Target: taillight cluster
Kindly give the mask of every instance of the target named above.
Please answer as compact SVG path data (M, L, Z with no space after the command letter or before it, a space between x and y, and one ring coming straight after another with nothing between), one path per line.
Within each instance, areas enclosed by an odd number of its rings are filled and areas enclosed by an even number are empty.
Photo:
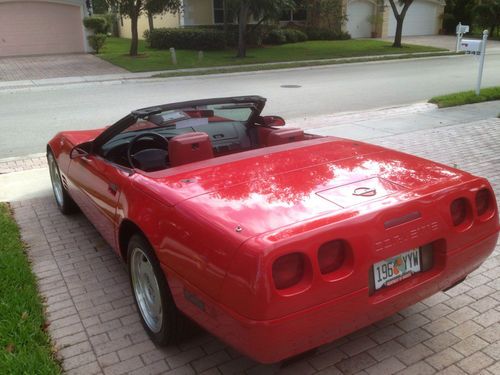
M451 204L450 209L451 216L454 226L458 226L465 222L466 217L467 219L468 206L468 202L466 198L459 198L454 200Z
M306 285L311 279L312 266L308 255L299 252L295 252L281 256L274 261L272 268L272 275L276 289L281 290L287 289L298 286L302 284ZM323 244L318 248L317 255L317 263L319 268L319 272L323 275L335 275L343 269L351 256L350 248L346 241L342 240L334 240Z
M305 271L305 255L297 252L298 253L293 253L282 256L275 261L273 265L273 277L276 288L280 290L289 288L299 283L303 278Z
M321 246L318 251L318 262L320 271L323 275L328 274L337 270L343 265L346 258L347 246L344 240L335 240L326 243Z
M450 213L453 225L457 227L461 226L465 226L472 221L472 209L470 201L463 197L453 200L450 206ZM475 197L475 213L480 218L489 218L494 210L494 203L492 194L490 190L486 188L484 188L477 191Z
M493 198L491 192L487 189L486 188L479 190L476 194L475 203L476 205L477 215L481 217L493 211L494 208L493 203Z

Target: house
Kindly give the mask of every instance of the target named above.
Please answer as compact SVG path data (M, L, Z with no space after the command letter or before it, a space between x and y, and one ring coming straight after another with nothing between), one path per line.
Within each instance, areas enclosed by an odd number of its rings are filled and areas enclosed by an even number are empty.
M388 0L346 0L345 5L347 20L344 26L346 31L349 32L352 38L375 37L394 37L396 30L396 21L392 9ZM440 33L445 4L445 0L415 0L408 10L403 23L403 35L409 36L424 35L434 35ZM402 8L397 0L395 0L398 10Z
M175 14L169 13L154 16L154 24L155 28L165 27L170 28L188 26L213 25L223 23L223 0L183 0L182 11ZM119 36L127 38L131 38L131 30L130 19L127 17L121 17L119 24ZM149 29L148 17L144 14L139 17L138 24L138 30L139 38L143 38L144 31Z
M83 53L89 50L82 20L86 13L85 0L0 0L0 57L11 56L68 53Z
M389 37L394 36L396 29L396 20L388 0L342 0L347 19L342 27L344 31L348 31L352 38ZM223 6L223 0L183 0L183 11L175 15L170 13L154 17L154 27L177 27L222 24L224 11ZM438 34L441 28L442 16L444 12L445 0L414 0L405 17L403 28L403 35L433 35ZM305 9L300 7L294 11L284 10L283 15L280 21L285 24L289 22L302 23L307 21ZM119 28L120 36L131 38L130 20L122 16ZM143 14L139 19L138 27L139 31L139 37L142 38L144 30L148 30L148 18ZM399 10L401 9L398 0L394 0Z

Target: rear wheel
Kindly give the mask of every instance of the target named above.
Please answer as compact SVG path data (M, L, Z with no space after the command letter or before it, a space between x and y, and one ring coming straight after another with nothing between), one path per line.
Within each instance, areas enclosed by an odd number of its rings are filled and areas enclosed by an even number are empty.
M77 210L77 206L63 185L61 176L60 171L55 158L52 152L48 149L47 155L47 159L53 191L56 203L60 211L64 214L69 214L74 212Z
M181 335L184 318L175 305L163 272L152 248L144 237L140 235L134 235L129 242L127 256L130 281L134 299L138 308L143 326L148 334L155 343L161 346L172 344L178 341Z

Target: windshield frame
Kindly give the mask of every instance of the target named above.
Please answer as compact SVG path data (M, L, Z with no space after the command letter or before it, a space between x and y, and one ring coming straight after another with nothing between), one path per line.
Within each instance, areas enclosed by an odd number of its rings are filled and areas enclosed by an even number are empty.
M162 105L143 108L133 111L129 114L115 123L105 130L93 141L92 148L92 152L99 154L101 147L117 135L121 133L129 127L136 123L138 119L143 119L155 114L159 114L166 111L196 106L224 104L234 104L253 103L252 112L245 123L246 127L249 124L254 123L262 111L266 102L265 98L258 96L240 96L236 97L215 98L173 103Z

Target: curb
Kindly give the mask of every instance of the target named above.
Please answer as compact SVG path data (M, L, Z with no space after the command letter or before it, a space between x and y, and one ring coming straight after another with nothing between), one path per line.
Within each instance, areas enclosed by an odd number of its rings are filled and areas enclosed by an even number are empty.
M11 173L25 171L40 168L46 168L46 153L35 153L37 154L32 154L21 156L4 158L0 159L0 175L10 174Z
M0 82L0 92L5 91L14 91L26 89L41 88L47 88L65 86L103 84L118 84L142 82L156 82L174 78L187 78L191 77L241 74L267 72L271 70L276 70L285 71L290 70L327 68L340 65L351 64L358 64L379 63L395 61L399 61L402 56L407 56L410 54L391 54L389 55L377 55L318 60L310 60L237 65L188 69L168 70L121 74L110 74L99 76L81 76L50 78L34 80L25 80ZM447 57L451 58L463 55L453 53L449 51L439 51L435 52L423 52L411 54L412 56L403 60L427 59ZM240 69L247 68L250 70L221 73L216 71L223 69ZM312 65L301 66L297 67L282 67L284 65L292 65L298 63L311 63ZM155 77L161 74L176 74L178 73L186 73L186 75L177 75L169 77ZM281 66L278 68L272 69L252 70L252 68L264 67L272 67L274 66ZM203 74L188 74L199 72ZM367 62L366 59L372 59Z

